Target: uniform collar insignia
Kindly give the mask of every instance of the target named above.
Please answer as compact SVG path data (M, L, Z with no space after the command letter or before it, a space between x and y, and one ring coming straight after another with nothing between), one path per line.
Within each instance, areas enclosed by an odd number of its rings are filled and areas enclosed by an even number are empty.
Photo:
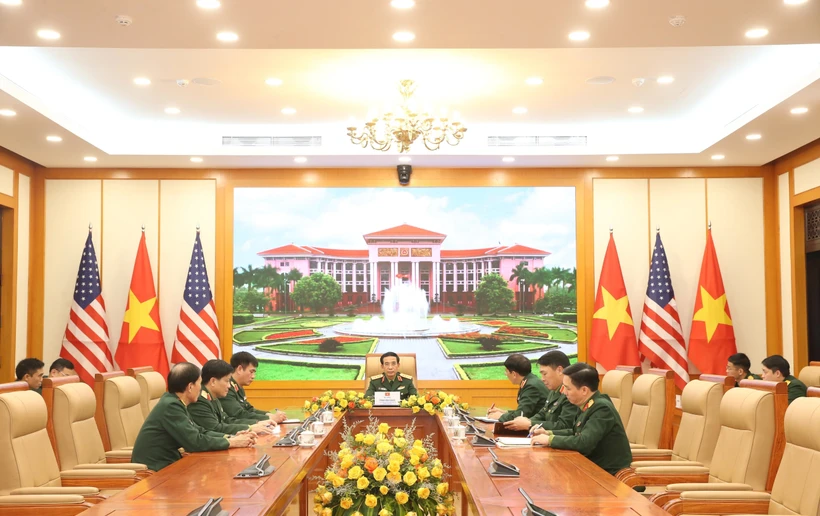
M403 380L400 374L397 374L396 379L400 382L404 381Z
M594 400L593 399L589 399L582 409L582 411L585 411L594 405Z
M565 395L565 389L564 385L561 385L558 392Z
M525 377L524 379L521 383L520 385L520 389L523 389L526 384L527 380Z
M790 386L791 380L785 380L785 382L788 386L789 384Z

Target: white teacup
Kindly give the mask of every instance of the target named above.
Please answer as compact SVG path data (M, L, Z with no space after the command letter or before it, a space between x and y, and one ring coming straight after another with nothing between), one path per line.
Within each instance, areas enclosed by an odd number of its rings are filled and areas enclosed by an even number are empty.
M322 422L325 423L332 423L334 420L333 413L328 411L322 413L321 418Z
M300 444L307 445L312 445L315 441L315 436L313 432L309 431L303 431L299 436L299 440Z
M319 435L323 435L324 433L324 424L320 421L316 421L312 423L311 427L314 434Z
M454 416L455 410L452 406L446 406L448 407L444 407L443 412L445 417L450 417Z
M455 427L459 425L460 418L453 416L451 416L446 418L447 425L450 427Z
M466 435L466 427L462 425L459 425L453 428L453 435L454 439L458 439L459 440L465 439Z

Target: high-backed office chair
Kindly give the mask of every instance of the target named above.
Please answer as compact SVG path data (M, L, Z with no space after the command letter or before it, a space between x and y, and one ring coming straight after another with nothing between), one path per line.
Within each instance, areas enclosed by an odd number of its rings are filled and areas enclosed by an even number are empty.
M417 366L415 353L397 353L399 357L399 373L412 376L415 385L417 378ZM381 354L367 354L365 358L365 362L364 385L365 389L369 386L370 377L382 373L382 367L380 361Z
M622 422L625 428L627 427L631 413L633 404L632 397L632 391L634 380L634 376L640 372L640 368L627 366L618 366L616 369L606 372L603 377L600 388L601 392L608 395L621 417Z
M770 494L766 492L732 491L708 492L682 492L679 499L666 504L664 508L672 514L732 514L747 513L781 515L786 514L820 516L820 484L817 480L820 469L820 397L805 397L794 400L788 407L785 417L785 436L786 442L781 462Z
M139 384L141 393L140 402L144 418L147 418L150 412L158 402L167 389L166 381L162 374L155 371L150 367L145 367L135 368L127 370L127 375L136 379Z
M809 366L802 368L797 378L808 387L820 387L820 362L812 361Z
M95 377L95 390L97 409L95 416L106 451L115 450L128 450L132 449L145 418L140 403L141 392L138 381L134 378L125 375L120 372L98 373Z
M671 439L671 429L675 391L673 372L666 370L653 369L635 379L632 388L632 407L628 423L625 428L632 449L661 448L669 448Z

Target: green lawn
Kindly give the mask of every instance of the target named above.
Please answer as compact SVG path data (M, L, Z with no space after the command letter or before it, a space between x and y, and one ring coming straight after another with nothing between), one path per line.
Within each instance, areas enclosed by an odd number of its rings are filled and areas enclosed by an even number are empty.
M577 341L577 335L574 331L566 329L549 329L548 332L553 340L564 341L569 342L573 342Z
M496 363L468 364L463 364L459 367L467 377L462 379L479 380L506 380L504 369L503 362ZM537 360L531 360L533 371L538 375L538 367ZM577 363L577 354L568 355L571 363Z
M254 330L249 331L244 331L240 332L233 336L234 343L243 344L249 344L255 342L259 342L264 341L264 337L272 332L270 330L260 331Z
M375 339L370 339L366 341L354 343L345 343L338 351L332 352L319 351L319 344L300 344L294 343L274 345L265 345L257 346L256 349L275 352L291 352L295 354L312 354L330 356L340 356L363 357L369 352L373 346Z
M476 342L445 339L440 339L441 342L447 355L452 357L482 355L493 355L500 354L519 353L541 349L545 350L557 347L557 345L545 343L519 341L513 342L505 342L500 345L497 350L489 351L482 349L481 345Z
M326 364L302 364L264 359L259 359L259 365L256 375L256 380L356 380L360 373L361 366L333 366Z

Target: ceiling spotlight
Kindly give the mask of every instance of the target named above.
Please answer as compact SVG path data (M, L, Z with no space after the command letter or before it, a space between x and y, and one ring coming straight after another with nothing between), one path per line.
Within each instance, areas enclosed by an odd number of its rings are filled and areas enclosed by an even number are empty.
M615 162L619 160L619 156L608 156L606 159L606 161L611 162Z
M307 160L307 158L305 157L295 157L294 160L295 163L305 163Z
M47 141L52 142L60 142L62 141L62 137L54 135L50 135L46 137Z
M0 109L0 116L8 117L12 117L16 115L16 112L10 109Z
M808 108L806 107L799 107L791 109L791 114L799 115L800 114L804 114L808 112Z
M86 156L85 158L84 156L84 161L89 162L96 162L97 160L97 158L93 156Z
M56 40L61 38L60 33L56 31L48 29L41 29L37 31L37 36L42 39L51 40Z
M502 161L506 163L511 163L515 161L515 158L513 157L504 157L503 156Z
M138 77L133 80L134 84L138 85L139 86L146 86L151 84L151 80L149 78L143 77Z
M267 85L276 87L280 86L284 83L281 79L277 78L267 78L265 82Z
M662 76L657 78L657 83L660 84L669 84L673 82L674 82L674 77L670 76Z
M181 110L179 108L173 107L167 107L169 108L165 108L164 112L169 115L175 115L180 114Z
M768 29L762 28L755 28L747 31L745 34L746 37L754 39L761 38L765 36L769 33Z
M191 157L190 160L191 162L196 163L201 163L203 162L203 158L199 157Z
M540 77L530 77L525 80L527 85L533 86L537 86L543 84L543 79Z
M711 158L713 160L722 160L726 157L724 155L720 154L714 154L716 155L712 155Z
M513 108L512 112L515 114L526 114L527 112L527 108L525 107L520 107L522 106Z
M762 135L755 133L751 134L748 134L746 137L747 140L760 140Z
M585 5L589 8L596 9L603 8L608 6L611 0L586 0Z
M405 31L400 31L393 34L393 39L398 42L409 42L415 39L415 35L411 32Z
M282 114L287 115L292 115L296 113L296 109L291 107L286 107L281 110Z
M218 0L197 0L196 3L197 6L203 9L215 9L221 7L221 2Z
M403 156L398 158L398 161L402 163L407 163L411 162L411 158L409 157Z
M22 5L22 0L0 0L0 4L12 6Z
M639 106L633 106L628 108L628 112L634 114L642 113L644 110L645 109Z
M571 32L568 36L570 40L575 41L583 41L587 40L591 37L590 36L589 32L583 31L574 31L576 32Z
M397 9L407 9L411 8L415 6L415 0L392 0L390 3L391 6Z
M223 42L235 42L238 40L238 36L236 33L230 32L221 32L217 34L217 39Z

